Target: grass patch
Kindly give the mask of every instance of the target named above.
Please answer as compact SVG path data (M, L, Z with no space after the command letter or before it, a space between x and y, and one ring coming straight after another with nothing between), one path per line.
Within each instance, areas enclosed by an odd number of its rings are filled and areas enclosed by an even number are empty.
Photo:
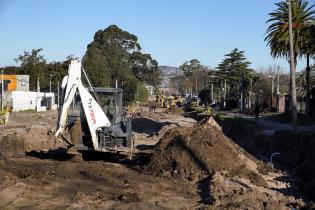
M230 118L235 118L231 116L224 113L219 113L217 114L216 114L215 118L219 120L224 120Z
M189 108L193 110L191 111L202 112L206 109L204 107L195 105L193 105Z
M222 113L218 113L215 117L216 120L220 122L225 122L231 125L235 125L232 127L242 127L246 126L248 128L260 128L260 127L259 123L252 120L245 119L237 116L233 116Z
M236 113L234 112L240 112L241 111L240 108L229 108L225 107L227 108L221 108L222 111L228 111Z
M201 116L205 116L212 115L212 111L211 108L205 109L205 107L201 106L193 105L190 107L191 111L196 112L197 115Z

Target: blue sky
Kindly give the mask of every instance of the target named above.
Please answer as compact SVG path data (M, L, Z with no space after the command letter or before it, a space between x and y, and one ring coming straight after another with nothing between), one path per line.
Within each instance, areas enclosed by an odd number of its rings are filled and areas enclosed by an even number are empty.
M256 69L279 63L286 72L289 66L284 59L274 60L270 55L269 49L264 41L264 34L267 27L265 22L268 18L268 13L275 9L275 0L189 0L90 0L0 0L0 66L15 65L14 59L25 50L29 51L34 48L43 48L43 53L48 61L62 61L67 56L72 54L80 58L85 54L86 47L92 40L95 32L112 24L116 24L123 29L138 36L143 52L149 53L162 65L178 66L189 59L197 58L205 65L216 67L226 54L234 48L238 48L245 51L245 54L252 63L252 67ZM298 68L302 68L305 62L301 61ZM315 4L315 0L309 1Z

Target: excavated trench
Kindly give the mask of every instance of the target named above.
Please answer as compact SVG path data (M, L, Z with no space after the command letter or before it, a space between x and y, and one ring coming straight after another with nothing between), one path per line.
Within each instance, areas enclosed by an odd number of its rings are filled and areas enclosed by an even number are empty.
M287 208L308 209L313 205L306 196L299 192L304 191L303 182L296 178L296 176L290 174L291 171L286 172L288 168L283 168L279 157L274 159L278 161L274 170L268 162L270 155L275 151L272 146L272 140L267 139L270 137L261 135L258 130L253 131L247 127L240 127L240 123L221 121L223 132L209 120L203 120L190 128L185 128L181 127L170 129L153 149L153 154L147 163L143 165L143 172L146 174L168 178L172 177L198 183L196 184L203 203L214 208L225 208L229 205L229 209L242 209L250 207L254 209L283 209ZM262 143L265 146L257 146ZM270 145L269 152L266 150Z
M315 132L296 132L285 130L277 131L273 134L267 134L261 129L250 123L245 123L236 119L228 118L226 119L217 119L218 123L222 126L223 133L248 152L257 158L266 161L271 162L271 157L273 154L273 166L277 169L284 170L296 178L292 178L302 194L307 195L313 202L315 199L315 167L314 163L315 159Z

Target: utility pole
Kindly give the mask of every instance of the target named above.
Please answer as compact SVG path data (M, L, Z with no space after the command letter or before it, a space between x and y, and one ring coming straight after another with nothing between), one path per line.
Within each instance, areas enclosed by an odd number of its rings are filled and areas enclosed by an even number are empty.
M273 107L273 103L274 89L274 77L275 76L271 75L268 77L271 78L271 103L270 106L272 110Z
M243 99L243 94L244 90L243 83L244 77L243 79L244 76L242 71L241 76L241 97L240 95L241 101L241 111L243 111L243 102L244 104Z
M221 79L220 84L220 106L222 107L223 106L224 109L224 106L223 105L225 104L223 103L222 102L221 96L221 92L222 90L222 94L223 97L222 97L224 99L223 96L224 97L224 91L223 93L222 89L223 91L223 83Z
M60 95L60 94L59 90L60 92L59 87L59 80L57 83L57 105L59 109L59 105L60 101L59 103L60 97L59 99Z
M196 82L195 86L196 84L196 90L195 88L196 91L196 95L198 95L198 90L197 92L198 85L197 76L196 74L195 84Z
M291 86L291 108L292 122L293 128L296 132L298 128L297 125L297 107L296 90L295 71L295 58L293 46L293 37L292 20L292 16L291 5L292 1L290 0L288 0L288 8L289 12L288 16L289 22L289 33L290 53L290 66Z
M226 96L227 88L226 83L226 79L224 79L224 99L223 106L225 109L226 105Z
M40 88L39 77L37 77L37 92L39 93L40 92Z
M206 76L207 76L206 72L206 68L204 66L203 72L204 70L204 76L203 74L204 79L204 83L203 88L206 88Z
M310 72L309 59L310 55L311 54L307 53L307 60L306 75L306 109L305 111L306 115L310 115Z
M214 99L213 94L213 82L211 82L211 102L212 104Z
M278 66L277 77L277 88L276 92L277 90L276 95L278 96L280 93L280 74L279 76L280 72L280 66Z
M3 67L1 70L1 110L5 109L4 108L4 101L3 103L4 98L3 93L4 95L4 80L3 71Z
M251 108L252 102L252 77L250 77L250 86L249 97L248 104L248 108Z
M271 80L272 84L272 86L271 89L272 87L271 94L271 110L273 108L273 104L274 90L274 77L272 76L271 78L272 82Z
M40 88L39 77L37 77L37 90L36 105L36 111L38 111L40 105L39 104L39 100L40 96L39 98Z
M280 67L278 64L277 73L277 81L276 96L276 112L279 112L280 108L279 110L280 106L279 108L280 103L279 105L280 99Z
M50 78L49 84L50 88L49 92L51 92L51 83L52 79L52 75L51 73Z
M243 111L243 91L241 91L241 97L240 95L241 102L241 104L240 107L241 105L240 110Z
M220 104L220 108L221 106L221 86L219 89L219 96L218 100Z

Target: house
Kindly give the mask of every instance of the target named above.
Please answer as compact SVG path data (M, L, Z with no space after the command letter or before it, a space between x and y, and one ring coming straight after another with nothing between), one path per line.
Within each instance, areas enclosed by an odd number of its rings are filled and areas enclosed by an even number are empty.
M0 100L2 108L3 107L8 105L13 107L13 111L33 110L40 111L53 110L57 109L57 106L54 93L37 92L29 91L29 75L0 75L0 93L2 94ZM4 90L2 92L2 85ZM2 84L3 80L3 86Z
M4 86L3 84L4 90L4 92L11 91L29 91L29 75L13 75L9 74L11 75L3 75L3 80ZM2 76L0 76L0 91L2 87Z
M12 91L10 94L11 103L13 110L13 111L34 110L40 112L40 111L55 110L57 109L57 105L55 102L55 94L53 93L36 92L30 91Z
M149 85L147 85L145 86L148 92L148 96L152 96L154 93L154 87Z

